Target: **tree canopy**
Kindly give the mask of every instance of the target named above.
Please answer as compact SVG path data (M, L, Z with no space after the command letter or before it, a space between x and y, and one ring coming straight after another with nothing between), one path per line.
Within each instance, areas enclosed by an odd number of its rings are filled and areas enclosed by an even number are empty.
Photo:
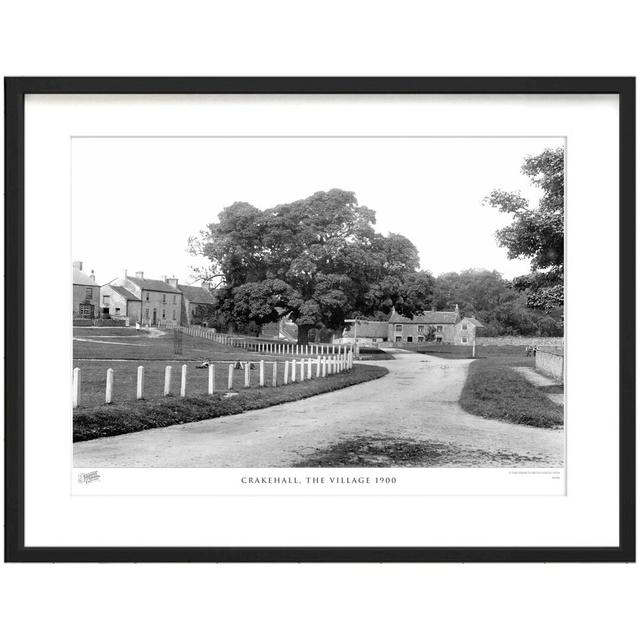
M271 322L287 314L299 327L299 340L305 343L309 329L324 327L331 329L342 328L346 318L389 312L394 305L401 313L413 315L431 304L434 279L429 273L418 271L419 259L417 249L410 240L399 234L382 235L375 231L375 212L359 204L353 192L333 189L326 192L318 192L304 199L262 210L246 202L237 202L221 211L216 222L211 222L198 238L191 239L191 253L207 257L212 267L198 276L219 282L218 298L221 310L230 321L238 324Z
M526 335L555 336L562 335L563 329L561 314L558 310L546 311L530 308L527 303L527 295L516 287L513 282L506 279L497 271L468 269L459 273L453 272L442 274L435 279L434 296L434 306L439 309L450 309L458 303L462 316L476 316L484 326L482 330L483 335Z
M522 166L522 172L529 177L532 183L543 191L537 207L531 207L528 201L518 193L495 190L485 199L489 205L514 217L512 223L496 232L498 244L507 249L509 258L531 258L531 273L514 280L514 287L526 292L529 307L549 310L563 305L564 286L564 148L547 149L539 155L527 157Z

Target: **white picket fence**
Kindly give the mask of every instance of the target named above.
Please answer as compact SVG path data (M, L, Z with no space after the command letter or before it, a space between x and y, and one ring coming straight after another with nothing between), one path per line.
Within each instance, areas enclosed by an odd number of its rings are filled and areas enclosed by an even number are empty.
M212 329L192 326L179 328L184 334L207 339L217 343L260 353L276 355L300 355L304 356L323 355L340 355L352 350L352 345L348 345L321 343L311 343L304 345L293 343L259 340L253 337L218 333Z
M271 386L278 386L279 367L283 366L283 384L286 385L307 380L334 375L353 368L353 353L349 351L334 355L318 355L314 358L304 358L281 361L266 362L262 360L256 363L246 362L241 363L244 373L244 381L243 388L251 388L251 364L257 364L259 368L258 387L265 387L265 366L272 366ZM226 391L234 390L234 372L238 366L238 362L220 363L208 365L208 396L216 393L216 366L228 366ZM82 379L81 368L75 367L73 371L72 382L72 400L73 408L81 407L82 391ZM110 368L106 371L105 404L111 404L114 400L114 387L115 371ZM138 366L136 382L136 400L142 400L145 396L145 366ZM163 396L171 396L173 366L168 364L165 368ZM187 397L188 365L181 365L180 394L182 398Z

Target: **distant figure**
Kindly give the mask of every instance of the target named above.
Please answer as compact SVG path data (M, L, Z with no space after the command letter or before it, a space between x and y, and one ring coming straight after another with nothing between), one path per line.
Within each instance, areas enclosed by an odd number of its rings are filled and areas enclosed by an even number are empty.
M526 357L531 357L532 351L532 347L528 345L527 347L526 345L525 351Z
M210 361L207 359L205 359L201 364L197 365L196 364L196 368L205 369L209 367L210 365Z
M537 345L534 345L533 348L533 357L535 358L537 351Z

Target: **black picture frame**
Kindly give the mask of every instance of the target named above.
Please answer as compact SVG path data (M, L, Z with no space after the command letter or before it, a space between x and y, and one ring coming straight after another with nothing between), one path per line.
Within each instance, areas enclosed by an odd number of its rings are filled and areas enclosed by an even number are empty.
M5 561L12 562L635 562L635 154L635 77L231 77L5 77L5 498ZM25 238L24 231L24 106L26 94L228 94L615 94L619 97L620 285L620 363L619 470L619 545L610 547L214 547L26 547L24 541L24 277Z

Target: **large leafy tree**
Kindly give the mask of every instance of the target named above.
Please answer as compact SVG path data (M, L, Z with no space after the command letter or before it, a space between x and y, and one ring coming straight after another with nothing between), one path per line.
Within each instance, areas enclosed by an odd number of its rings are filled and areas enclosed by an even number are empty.
M348 317L367 316L397 304L402 312L412 314L421 310L430 303L433 284L430 274L415 271L419 265L417 249L407 238L397 234L385 236L375 232L375 212L358 204L354 193L337 189L318 192L307 198L261 211L249 203L238 202L224 209L216 222L209 224L199 237L191 240L191 253L207 257L212 267L197 275L221 285L218 293L221 310L230 321L240 324L249 322L266 323L288 314L299 327L298 340L306 343L309 330L313 328L340 329Z
M513 281L516 287L526 292L529 306L540 309L549 310L563 305L564 255L564 148L546 150L539 155L527 157L522 166L522 172L529 177L532 183L542 190L542 195L536 207L532 207L528 201L518 193L494 190L486 200L488 204L513 217L512 223L496 232L498 243L507 249L509 258L531 258L531 272Z

